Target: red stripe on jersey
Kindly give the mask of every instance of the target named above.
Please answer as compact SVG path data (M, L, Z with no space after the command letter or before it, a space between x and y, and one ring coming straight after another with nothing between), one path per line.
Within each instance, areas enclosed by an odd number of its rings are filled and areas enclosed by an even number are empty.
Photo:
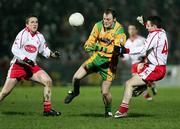
M157 56L157 49L158 47L157 48L156 46L156 50L155 57L158 64L159 66L159 62ZM160 45L159 44L159 40L157 42L157 46ZM159 37L157 38L159 39Z
M156 33L152 38L148 46L147 50L150 50L148 49L154 38L158 33Z

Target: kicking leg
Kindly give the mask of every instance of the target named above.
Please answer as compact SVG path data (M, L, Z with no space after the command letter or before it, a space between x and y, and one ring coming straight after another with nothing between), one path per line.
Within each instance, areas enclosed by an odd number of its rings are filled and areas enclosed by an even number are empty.
M76 72L73 77L72 81L73 89L74 87L73 91L69 91L69 92L64 101L65 104L69 104L73 99L75 97L78 95L79 95L80 91L80 80L86 76L87 75L87 71L86 71L84 66L82 64L80 67Z

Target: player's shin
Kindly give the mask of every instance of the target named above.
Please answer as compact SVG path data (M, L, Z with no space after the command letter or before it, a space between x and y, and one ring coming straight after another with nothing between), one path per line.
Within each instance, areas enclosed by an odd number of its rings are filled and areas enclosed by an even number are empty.
M131 83L127 82L126 81L126 85L124 93L123 99L118 111L122 113L126 113L128 111L128 107L131 97L132 99L133 86L129 84Z
M123 100L122 102L128 104L129 104L130 99L132 98L133 86L128 83L130 82L126 82L126 85L124 93Z
M45 86L44 89L44 101L51 101L51 88L49 86Z
M65 104L69 104L75 97L79 95L80 91L80 79L73 78L73 89L74 87L73 91L69 91L67 96L65 97L64 102Z
M105 112L111 112L112 111L111 108L112 102L112 98L110 93L106 93L108 94L103 94L103 99L105 107Z
M105 97L104 95L103 97L105 108L105 117L112 117L112 101L111 94L109 94L109 95Z
M1 92L0 93L0 102L3 100L5 95Z
M80 91L80 79L73 79L73 84L74 90L73 91L75 96L79 95Z
M44 91L44 104L43 102L44 110L43 115L46 116L57 116L61 115L61 112L55 111L57 110L52 109L51 98L51 90L50 86L45 86Z
M44 110L45 112L49 112L51 108L51 90L49 86L45 86L44 89Z

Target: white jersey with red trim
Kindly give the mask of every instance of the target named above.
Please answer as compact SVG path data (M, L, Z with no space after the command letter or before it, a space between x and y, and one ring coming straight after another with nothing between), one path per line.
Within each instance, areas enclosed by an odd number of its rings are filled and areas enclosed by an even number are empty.
M14 42L11 50L14 56L14 57L11 62L11 63L15 63L16 60L22 61L25 57L29 59L30 59L36 63L37 54L39 53L43 55L44 57L48 58L50 55L50 50L47 46L46 42L43 35L42 34L38 32L35 34L31 34L27 27L18 33Z
M144 46L140 47L135 48L137 49L130 50L130 54L142 54L142 55L146 54L147 56L147 58L150 64L155 65L166 65L167 61L168 51L168 42L167 38L166 33L163 29L157 29L149 33L145 41L145 42Z
M144 45L145 39L144 37L138 35L135 39L131 40L133 39L128 38L125 44L125 48L131 49L129 50L132 51L134 50L132 49L137 49L135 48L140 47ZM124 55L125 58L123 59L127 60L130 59L132 64L135 64L140 62L139 57L143 55L137 54L135 55L125 54Z

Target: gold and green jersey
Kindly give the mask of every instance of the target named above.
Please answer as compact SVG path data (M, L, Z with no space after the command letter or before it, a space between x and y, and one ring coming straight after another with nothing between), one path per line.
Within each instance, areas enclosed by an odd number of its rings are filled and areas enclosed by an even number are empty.
M114 51L114 46L117 46L124 45L126 41L126 36L124 32L124 30L121 24L116 21L117 22L114 22L111 28L104 28L103 25L103 21L100 21L95 24L89 37L85 44L85 46L90 46L96 43L97 43L102 47L107 48L107 50L106 52L98 51L94 52L100 54L102 56L108 57L112 57L113 49Z

